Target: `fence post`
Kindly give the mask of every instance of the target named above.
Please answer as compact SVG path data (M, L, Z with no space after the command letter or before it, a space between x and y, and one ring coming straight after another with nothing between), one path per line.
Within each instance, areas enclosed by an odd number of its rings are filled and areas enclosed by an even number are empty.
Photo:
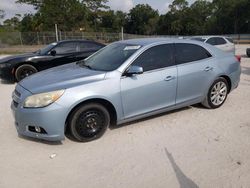
M125 28L121 27L121 40L124 40L124 29Z
M19 32L20 43L22 47L23 45L23 44L21 32Z
M39 35L37 31L37 42L38 46L40 43L39 39Z
M58 31L57 24L55 24L55 28L56 40L58 43Z

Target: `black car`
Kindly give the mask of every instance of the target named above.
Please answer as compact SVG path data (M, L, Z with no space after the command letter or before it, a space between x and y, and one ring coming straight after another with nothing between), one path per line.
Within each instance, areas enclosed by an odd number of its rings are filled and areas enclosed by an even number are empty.
M78 61L84 59L105 46L105 45L97 42L85 40L66 40L64 41L56 42L50 44L44 48L32 53L28 53L20 55L12 56L7 57L3 59L0 59L0 78L11 81L19 81L26 77L39 71L40 71L57 66L69 63Z
M247 48L246 53L249 58L250 56L250 48Z

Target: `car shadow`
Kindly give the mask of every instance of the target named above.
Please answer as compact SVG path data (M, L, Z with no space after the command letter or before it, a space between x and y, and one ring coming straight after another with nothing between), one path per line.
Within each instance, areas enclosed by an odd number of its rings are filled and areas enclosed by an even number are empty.
M242 72L241 70L242 74L250 75L250 68L248 67L246 67L242 66Z
M16 83L11 81L5 80L3 80L1 79L0 83L6 85L14 85Z
M44 144L54 146L52 145L59 146L57 145L62 145L62 141L55 141L55 142L43 140L29 137L21 136L23 135L18 135L18 137L25 140L34 142Z
M170 114L179 112L191 109L193 107L191 106L186 106L188 107L184 107L179 109L173 110L166 112L165 112L158 114L147 117L137 120L131 121L132 122L125 123L118 125L110 125L110 127L109 127L111 130L120 128L131 125L137 123L146 121L152 119L156 118Z

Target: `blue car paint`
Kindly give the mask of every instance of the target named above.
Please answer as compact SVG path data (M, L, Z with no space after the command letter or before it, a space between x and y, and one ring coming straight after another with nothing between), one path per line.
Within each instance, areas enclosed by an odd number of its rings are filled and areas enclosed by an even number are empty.
M119 43L124 43L138 45L142 46L139 50L124 62L120 67L113 71L109 72L89 70L89 69L80 67L75 63L69 64L41 72L31 76L23 80L16 86L16 90L22 95L18 98L13 91L13 98L18 104L16 107L12 102L11 106L15 120L18 133L22 135L53 141L64 140L65 125L69 114L77 105L89 100L96 99L101 99L107 101L112 104L116 112L117 124L120 124L159 113L190 105L201 102L205 99L209 88L215 79L223 75L229 76L232 84L232 89L236 88L240 80L241 68L235 57L209 45L200 42L185 40L157 38L158 39L144 39L121 41ZM207 59L150 71L131 77L126 77L122 74L136 58L146 50L154 46L169 43L187 43L196 44L202 46L212 54L212 57ZM65 89L64 94L57 101L46 107L34 109L23 108L24 100L29 96L35 94L58 90ZM27 126L39 126L44 128L48 134L40 134L28 131ZM206 67L213 67L213 71L205 72Z

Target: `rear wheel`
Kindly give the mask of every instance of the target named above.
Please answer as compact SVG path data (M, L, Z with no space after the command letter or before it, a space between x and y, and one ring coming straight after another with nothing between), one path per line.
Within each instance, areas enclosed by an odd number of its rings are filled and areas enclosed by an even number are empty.
M26 77L27 77L37 72L38 72L36 68L34 66L27 64L25 64L20 66L16 69L15 73L15 77L18 82L25 78Z
M222 78L218 78L218 79L214 81L214 82L210 88L206 97L204 101L202 102L203 106L208 107L206 108L211 108L213 109L218 108L223 105L226 100L229 90L228 84L226 80L227 79Z
M75 110L73 112L70 116L69 121L69 127L71 134L77 141L84 142L91 141L101 137L105 132L107 128L110 124L110 117L109 113L105 107L99 104L95 103L92 103L81 106Z

